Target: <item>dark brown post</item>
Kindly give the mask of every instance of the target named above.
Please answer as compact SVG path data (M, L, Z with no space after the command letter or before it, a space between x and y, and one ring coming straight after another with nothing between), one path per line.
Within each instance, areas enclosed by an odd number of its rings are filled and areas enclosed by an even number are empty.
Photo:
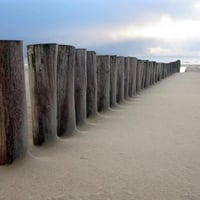
M142 88L142 77L143 73L142 75L143 71L143 61L142 60L138 60L137 65L137 77L136 88L138 93Z
M117 97L116 99L117 95L117 71L118 73L117 66L117 56L111 56L110 59L110 106L116 106L117 102Z
M142 60L142 79L141 88L144 89L145 87L146 73L146 66L145 61Z
M148 61L149 75L149 86L151 86L152 82L151 84L152 79L151 81L152 69L152 65L151 61Z
M129 95L129 78L130 64L130 59L129 57L125 57L124 73L124 98L127 99L128 99Z
M160 63L158 63L158 81L161 81L162 73L162 64Z
M98 92L98 111L106 110L109 108L110 104L110 56L106 56L107 55L103 56L97 56L97 74Z
M159 80L159 76L158 78L159 74L159 66L157 62L156 64L156 84Z
M34 145L40 145L48 140L52 140L56 138L57 118L56 120L57 112L56 96L57 86L56 81L57 59L57 52L58 48L56 44L40 44L36 45L28 45L27 48L29 68L30 89L31 101L32 119L32 123L33 141Z
M83 123L85 120L87 116L86 102L87 98L86 99L87 85L87 56L86 49L76 49L75 68L75 106L76 118L76 122L78 125Z
M144 60L145 68L145 77L144 88L148 88L149 86L149 67L148 60L146 60L145 62Z
M153 84L155 84L155 80L156 68L156 64L157 63L153 62Z
M120 56L121 57L117 57L117 66L118 70L117 81L117 102L120 102L124 100L124 66L125 64L124 57Z
M177 60L177 72L180 72L181 62L180 60Z
M23 58L23 52L22 41L0 41L0 165L8 164L15 160L19 156L25 154L27 145L27 139L26 135L28 134L27 125L27 111L26 107L25 86L25 80Z
M93 51L88 51L87 54L87 117L94 115L96 115L97 111L97 68L96 57L96 53Z
M156 62L153 62L153 84L157 83L156 82Z
M57 113L58 111L57 118L58 122L57 131L58 136L68 136L72 134L76 127L75 112L75 108L74 87L74 79L75 57L75 49L73 46L63 45L59 45L58 50L57 71L57 99L58 97L57 104Z
M130 59L129 74L129 96L132 97L135 95L136 95L136 89L137 73L137 58L131 57Z

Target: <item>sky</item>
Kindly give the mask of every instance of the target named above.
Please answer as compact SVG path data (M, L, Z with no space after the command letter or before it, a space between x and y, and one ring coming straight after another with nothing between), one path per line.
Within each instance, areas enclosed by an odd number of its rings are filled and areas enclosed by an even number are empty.
M0 0L0 39L19 39L24 41L24 45L38 43L56 43L72 45L78 48L86 48L89 50L94 50L100 54L113 54L128 56L200 56L200 0L106 0Z

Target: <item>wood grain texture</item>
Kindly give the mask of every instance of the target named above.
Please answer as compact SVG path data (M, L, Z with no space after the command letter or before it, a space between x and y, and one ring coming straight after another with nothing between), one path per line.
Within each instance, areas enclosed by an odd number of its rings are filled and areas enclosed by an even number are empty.
M75 62L75 49L73 46L63 45L59 45L58 48L57 72L57 122L58 120L57 132L58 136L68 136L72 134L76 127L75 110L75 97L74 89L75 91L74 84Z
M145 88L146 74L146 64L144 60L142 62L143 67L142 70L142 81L141 88L144 89Z
M57 60L58 46L55 44L38 44L34 45L28 45L27 48L29 68L30 88L31 101L32 119L32 123L33 141L34 145L40 145L47 141L51 141L55 139L57 134L57 118L56 120L57 112L57 85L56 78L57 64Z
M145 61L146 67L146 75L145 88L148 88L150 86L151 72L151 66L149 61L147 61L149 60Z
M154 70L153 62L150 62L151 70L150 84L152 85L153 84Z
M118 57L117 58L117 66L118 70L117 81L117 102L121 102L124 101L124 69L125 61L124 57L120 56Z
M130 64L130 59L129 57L125 57L124 73L124 98L127 99L129 98L129 78Z
M117 102L117 72L118 74L117 65L117 56L111 56L110 59L110 106L116 106Z
M137 74L137 58L133 57L131 57L130 60L129 75L129 96L132 97L136 95L136 86L137 76L136 78Z
M87 51L87 117L92 116L97 114L97 68L96 57L96 53L93 51Z
M27 127L27 110L26 106L25 85L24 65L23 60L23 47L21 41L0 41L0 165L8 164L15 160L19 156L25 154L27 146L27 136L28 132Z
M110 104L110 56L104 55L106 56L97 56L97 74L98 92L98 111L101 111L106 110L109 108Z
M162 75L162 64L160 63L156 64L158 65L158 81L161 81Z
M138 60L137 65L137 81L136 85L137 93L139 93L142 88L143 73L143 69L144 65L143 67L143 61L142 60Z
M87 98L86 99L87 87L87 56L86 49L76 49L75 56L75 105L76 121L77 125L82 124L85 120L87 116L87 111L86 106L87 106L86 102Z

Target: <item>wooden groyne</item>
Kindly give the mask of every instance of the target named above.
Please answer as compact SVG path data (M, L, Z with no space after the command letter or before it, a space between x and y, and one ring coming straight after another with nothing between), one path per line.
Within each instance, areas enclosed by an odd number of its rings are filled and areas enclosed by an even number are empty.
M180 65L180 61L165 63L158 63L154 61L142 60L132 57L125 57L114 55L96 55L96 52L83 49L76 49L74 46L54 44L35 44L27 46L28 61L29 67L29 76L31 100L32 124L33 145L41 145L47 142L54 141L57 137L68 136L74 133L76 126L83 123L87 117L91 117L97 114L97 112L105 111L117 105L117 103L122 103L129 98L134 98L135 95L144 89L179 71ZM24 154L27 148L27 112L25 94L25 81L22 46L22 41L0 41L0 134L0 165L9 164L17 157Z

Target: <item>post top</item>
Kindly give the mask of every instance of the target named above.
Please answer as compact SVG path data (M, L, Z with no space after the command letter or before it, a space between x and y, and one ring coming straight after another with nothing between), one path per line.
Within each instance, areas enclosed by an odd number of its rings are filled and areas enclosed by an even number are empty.
M27 47L36 46L54 46L59 44L56 43L40 43L36 44L31 44L27 45Z
M0 40L0 43L22 43L24 41L20 40Z

